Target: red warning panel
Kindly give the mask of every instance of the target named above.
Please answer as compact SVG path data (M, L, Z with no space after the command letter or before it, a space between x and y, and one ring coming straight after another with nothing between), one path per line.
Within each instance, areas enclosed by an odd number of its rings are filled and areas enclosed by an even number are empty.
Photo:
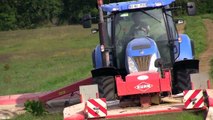
M184 104L184 108L187 109L200 108L204 107L204 103L203 90L185 90L184 93L184 100L183 98Z
M107 110L106 99L104 98L99 98L95 99L89 99L86 103L86 112L88 116L88 118L95 118L106 117L107 115Z

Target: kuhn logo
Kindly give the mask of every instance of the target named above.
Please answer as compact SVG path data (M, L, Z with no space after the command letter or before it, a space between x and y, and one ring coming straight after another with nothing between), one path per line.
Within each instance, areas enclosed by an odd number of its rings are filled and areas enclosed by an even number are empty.
M138 76L137 79L140 80L146 80L150 77L146 75L140 75L142 76Z
M145 91L151 88L152 88L153 85L145 82L143 82L134 87L136 88L136 89L144 92Z

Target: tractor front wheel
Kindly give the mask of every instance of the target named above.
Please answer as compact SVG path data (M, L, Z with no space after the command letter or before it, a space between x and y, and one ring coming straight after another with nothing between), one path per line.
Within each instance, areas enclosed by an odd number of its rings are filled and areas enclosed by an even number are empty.
M101 76L93 78L93 83L98 85L99 97L102 98L106 98L107 101L113 100L117 99L116 98L115 90L116 91L115 85L115 81L114 76Z
M189 90L192 89L191 85L191 81L190 74L197 73L199 72L199 61L197 60L182 60L184 61L179 61L174 64L173 69L174 80L173 83L173 94L176 94L181 93L185 90Z

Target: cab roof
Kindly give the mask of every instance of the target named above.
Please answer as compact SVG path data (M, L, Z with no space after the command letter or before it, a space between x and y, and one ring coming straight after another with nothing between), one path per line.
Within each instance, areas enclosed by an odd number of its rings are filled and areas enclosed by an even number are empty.
M115 3L105 4L101 6L103 11L107 12L122 11L134 9L143 8L158 7L165 6L170 4L176 0L138 0L136 1L121 2Z

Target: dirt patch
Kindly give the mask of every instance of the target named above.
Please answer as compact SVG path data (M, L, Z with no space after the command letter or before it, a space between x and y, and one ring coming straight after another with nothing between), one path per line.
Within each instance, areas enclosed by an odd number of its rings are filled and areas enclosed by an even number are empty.
M213 21L208 19L204 19L203 21L207 31L206 35L207 37L206 43L207 41L207 46L206 51L205 51L201 54L199 58L200 62L199 68L200 66L200 72L204 72L209 73L210 71L210 62L213 57Z
M21 106L17 107L19 106L9 105L5 105L7 106L0 106L1 107L0 112L0 120L5 119L10 119L14 117L15 116L25 113L24 108L25 107L19 107Z

